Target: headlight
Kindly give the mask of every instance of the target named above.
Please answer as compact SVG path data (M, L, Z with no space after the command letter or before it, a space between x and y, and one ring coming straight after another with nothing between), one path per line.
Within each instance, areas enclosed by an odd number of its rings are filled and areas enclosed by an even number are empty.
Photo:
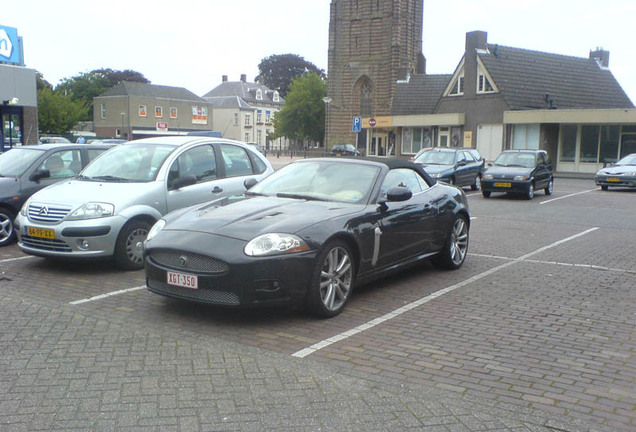
M160 232L166 224L166 221L163 219L161 219L155 223L147 234L146 241L150 240Z
M91 219L112 216L114 213L114 205L107 203L94 202L90 202L83 205L73 212L66 220L74 220Z
M491 174L484 174L483 177L484 180L491 180L493 179L493 175Z
M517 181L524 181L528 179L527 176L523 175L518 175L514 177L514 180Z
M627 176L631 177L636 176L636 172L627 172L620 174L623 176Z
M291 234L271 233L259 236L251 240L244 248L244 253L249 256L266 256L301 252L309 250L309 246L299 237Z

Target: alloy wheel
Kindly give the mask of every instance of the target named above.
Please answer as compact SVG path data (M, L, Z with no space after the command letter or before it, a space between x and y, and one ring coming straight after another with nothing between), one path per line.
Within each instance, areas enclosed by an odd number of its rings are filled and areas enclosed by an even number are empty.
M326 254L321 270L319 290L322 303L325 308L330 311L336 311L340 309L347 300L352 286L353 269L350 255L343 247L336 246Z
M457 218L453 225L450 241L450 257L453 263L457 266L462 264L466 256L468 245L468 226L466 222L463 218Z

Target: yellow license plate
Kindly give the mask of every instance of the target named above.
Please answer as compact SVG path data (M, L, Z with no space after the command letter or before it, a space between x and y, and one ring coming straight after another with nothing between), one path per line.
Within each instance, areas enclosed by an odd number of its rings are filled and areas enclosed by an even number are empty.
M617 178L610 177L606 179L606 181L611 182L620 182L620 180L621 179Z
M50 239L54 239L54 230L50 229L46 229L31 227L27 227L27 234L30 236L34 237Z
M507 188L511 187L511 183L507 182L495 182L494 185L496 187L505 187Z

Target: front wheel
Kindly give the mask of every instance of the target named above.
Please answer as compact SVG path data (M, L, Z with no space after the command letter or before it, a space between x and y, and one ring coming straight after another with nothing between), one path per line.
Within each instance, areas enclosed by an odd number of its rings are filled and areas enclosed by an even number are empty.
M10 244L15 240L16 235L13 222L15 218L15 216L13 212L7 209L0 208L0 247Z
M546 196L547 195L551 195L553 191L553 179L550 179L549 183L548 184L544 190Z
M530 183L528 189L526 193L526 199L531 200L533 199L534 195L534 184L532 183Z
M486 191L482 189L482 194L484 198L489 198L491 195L491 191Z
M481 177L478 175L477 175L472 185L471 186L471 190L476 191L480 190L481 188Z
M142 269L144 265L143 256L143 244L148 234L150 228L150 224L144 221L138 220L134 220L127 223L122 229L119 234L115 247L114 259L117 266L125 270L137 270Z
M463 215L457 215L454 220L449 234L443 249L439 256L433 262L437 267L454 270L461 267L466 257L469 241L469 231L467 218Z
M316 265L309 290L307 303L310 310L318 316L326 318L335 316L342 312L352 291L355 274L355 270L351 251L346 243L338 240L327 243L316 259Z
M610 186L604 185L602 185L601 188L603 191L608 191L609 187Z

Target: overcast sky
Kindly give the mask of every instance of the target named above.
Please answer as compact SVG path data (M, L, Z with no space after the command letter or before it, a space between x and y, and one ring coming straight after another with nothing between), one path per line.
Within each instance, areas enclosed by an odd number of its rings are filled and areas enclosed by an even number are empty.
M290 53L300 55L320 68L327 70L328 35L330 0L218 0L156 1L112 0L104 2L84 0L0 0L0 25L17 28L24 41L25 65L41 72L46 80L56 86L61 79L99 68L130 69L140 72L154 84L184 87L201 96L221 83L222 74L235 82L243 72L251 82L258 73L258 63L269 55ZM590 50L600 47L610 51L610 69L632 101L636 103L636 46L631 35L636 9L636 0L523 0L424 0L423 49L429 73L452 73L463 55L466 32L476 30L488 31L488 41L502 45L587 58Z

